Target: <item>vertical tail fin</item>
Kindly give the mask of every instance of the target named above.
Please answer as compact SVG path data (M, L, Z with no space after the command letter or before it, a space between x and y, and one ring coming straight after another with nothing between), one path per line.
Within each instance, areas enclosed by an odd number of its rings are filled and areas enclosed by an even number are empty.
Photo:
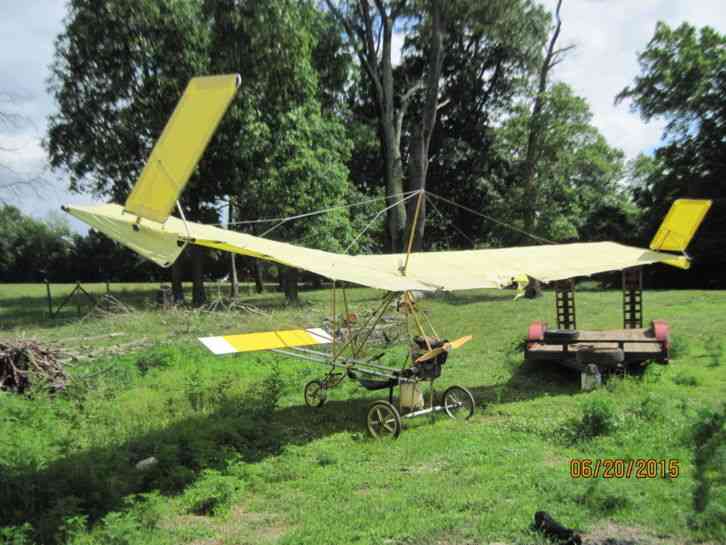
M712 204L712 200L690 199L677 199L672 205L650 244L650 249L659 251L663 250L667 251L684 252L701 224ZM674 266L687 269L690 265L689 258L685 257L676 257L666 263Z
M650 249L654 250L677 251L685 251L712 204L711 200L689 199L677 199L672 205L650 244Z
M168 218L181 192L185 186L234 96L241 80L238 74L192 78L189 83L154 147L143 169L124 206L126 211L147 219L162 223Z

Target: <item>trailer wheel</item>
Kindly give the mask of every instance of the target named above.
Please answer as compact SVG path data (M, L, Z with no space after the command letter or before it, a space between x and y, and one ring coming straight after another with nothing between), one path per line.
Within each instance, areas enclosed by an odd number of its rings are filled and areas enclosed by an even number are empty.
M619 348L608 348L586 347L577 351L576 356L577 363L585 365L592 364L607 368L614 368L620 366L624 361L624 352Z
M367 415L367 428L371 436L377 439L390 438L394 439L399 437L402 427L399 413L395 406L388 402L383 400L379 400L372 403L369 407Z
M545 330L543 336L544 342L550 344L554 344L574 342L579 336L579 332L575 330L561 330Z
M465 420L470 418L473 414L475 409L475 402L473 397L469 390L461 386L454 385L448 388L443 395L443 406L446 413L450 418L457 419L461 419Z
M304 397L305 403L308 407L315 408L321 407L327 401L327 394L322 382L319 380L312 380L305 385L304 390Z

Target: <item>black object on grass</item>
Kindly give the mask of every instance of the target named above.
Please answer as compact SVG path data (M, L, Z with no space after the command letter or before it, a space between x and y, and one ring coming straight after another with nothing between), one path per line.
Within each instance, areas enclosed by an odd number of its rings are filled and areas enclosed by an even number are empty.
M582 545L581 537L573 530L564 526L559 523L547 513L543 511L537 511L534 516L534 528L542 533L551 540L556 540L556 542L562 545Z

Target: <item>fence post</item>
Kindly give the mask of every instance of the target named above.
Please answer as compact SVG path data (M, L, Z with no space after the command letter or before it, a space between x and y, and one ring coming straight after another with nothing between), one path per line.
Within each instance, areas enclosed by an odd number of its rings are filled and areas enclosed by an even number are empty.
M49 318L53 318L52 301L50 286L50 284L48 278L46 277L45 279L47 298L49 317Z

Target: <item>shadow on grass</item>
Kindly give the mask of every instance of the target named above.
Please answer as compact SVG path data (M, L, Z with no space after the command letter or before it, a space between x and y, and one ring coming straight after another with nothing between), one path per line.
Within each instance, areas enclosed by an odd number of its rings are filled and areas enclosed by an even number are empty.
M527 361L515 368L510 379L505 383L469 388L479 404L506 403L533 399L545 395L571 395L580 392L580 382L579 375L576 371L548 362L537 362Z
M347 432L362 436L365 432L365 414L371 398L361 397L330 401L318 410L300 405L276 409L265 407L264 391L258 391L254 397L244 395L223 401L215 412L186 418L170 426L113 446L81 451L51 462L45 467L8 468L0 466L0 526L14 526L29 522L33 525L39 543L56 543L66 517L84 515L93 523L112 511L123 510L125 496L158 490L163 494L171 496L178 494L194 481L205 468L223 470L230 461L237 460L254 463L279 454L286 446L306 444L331 434ZM536 398L542 395L572 394L578 390L574 374L555 366L547 367L525 364L516 369L506 384L470 388L479 403L494 403ZM154 456L159 463L150 470L140 471L135 468L136 462Z
M167 428L149 433L113 447L93 448L66 456L43 467L9 468L0 466L0 527L32 523L38 543L56 543L66 517L85 515L93 523L109 512L124 509L124 496L157 490L166 495L176 495L194 481L202 469L224 469L231 459L253 463L278 454L286 446L304 444L335 432L364 432L364 416L369 399L354 399L343 401L331 401L319 410L298 406L277 409L272 412L260 411L258 401L235 397L225 402L213 413L184 419ZM152 456L158 459L158 463L152 470L140 471L135 468L135 463Z

